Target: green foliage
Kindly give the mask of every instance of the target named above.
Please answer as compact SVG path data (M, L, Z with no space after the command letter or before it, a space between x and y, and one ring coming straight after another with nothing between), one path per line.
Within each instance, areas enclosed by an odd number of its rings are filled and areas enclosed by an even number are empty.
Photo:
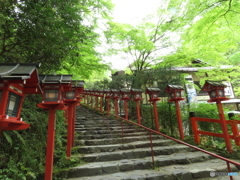
M0 2L0 62L38 63L42 63L40 70L41 73L51 73L60 72L68 74L73 74L75 78L81 77L88 77L94 71L100 71L104 70L108 67L101 63L101 58L96 48L99 44L99 35L95 32L100 18L101 17L109 19L108 14L113 6L109 0L102 0L98 1L90 0L86 1L72 0L63 1L59 0L51 1L50 0L42 1L22 0L24 1L6 1ZM89 19L89 23L85 21Z
M29 128L25 130L13 131L4 131L0 137L0 170L0 179L19 180L28 180L41 179L43 173L44 173L46 144L47 134L48 112L36 107L36 103L40 102L41 98L37 95L29 95L25 99L21 116L23 120L31 124ZM64 117L63 112L59 111L57 114L56 127L54 160L55 160L54 168L59 169L68 167L79 162L75 160L66 162L66 150L65 152L66 144L66 125Z
M217 108L216 104L198 103L199 104L192 105L190 109L190 112L195 112L196 117L209 118L215 119L219 119L218 111ZM215 123L203 122L198 122L199 127L199 131L200 130L212 132L221 132L221 128L220 124Z

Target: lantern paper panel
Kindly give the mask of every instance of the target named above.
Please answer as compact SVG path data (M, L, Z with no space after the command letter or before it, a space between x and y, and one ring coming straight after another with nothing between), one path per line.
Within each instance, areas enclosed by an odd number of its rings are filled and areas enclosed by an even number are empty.
M12 117L17 117L18 112L19 110L22 97L22 96L19 95L12 92L9 92L8 102L6 110L6 115L8 115Z

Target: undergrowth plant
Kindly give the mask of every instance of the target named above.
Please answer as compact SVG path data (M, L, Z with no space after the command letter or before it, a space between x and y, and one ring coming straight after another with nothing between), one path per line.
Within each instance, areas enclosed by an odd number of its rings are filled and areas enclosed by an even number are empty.
M43 179L44 170L45 164L45 159L47 135L48 112L37 107L36 108L36 103L41 101L41 97L37 95L30 95L25 98L22 111L21 116L24 121L30 124L29 128L25 130L11 131L3 131L0 136L0 180L39 180ZM54 157L54 169L59 169L69 167L76 163L72 161L65 162L66 142L66 125L64 117L62 111L57 111L56 120L55 148Z

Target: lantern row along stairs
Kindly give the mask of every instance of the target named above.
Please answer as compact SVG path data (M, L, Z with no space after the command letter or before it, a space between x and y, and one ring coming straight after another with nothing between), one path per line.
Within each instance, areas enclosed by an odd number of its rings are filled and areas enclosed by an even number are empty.
M75 106L79 103L80 99L79 95L83 88L84 80L75 81L72 80L72 75L38 75L38 69L41 65L37 63L29 64L31 63L0 63L0 134L2 131L19 130L23 130L29 128L30 124L22 120L20 116L23 102L25 95L30 94L42 94L42 103L36 102L38 107L49 111L49 115L46 153L45 180L52 180L54 152L54 141L56 125L56 110L65 110L66 117L68 125L67 139L66 156L68 159L71 155L71 149L74 143L74 124Z
M82 105L77 107L75 130L78 135L78 139L75 143L77 153L72 156L82 158L86 162L82 165L77 166L65 172L66 180L151 180L184 180L199 179L212 180L221 179L221 177L210 177L210 172L220 171L221 172L227 172L226 162L215 158L209 155L195 150L184 145L179 144L160 135L153 135L142 128L136 127L119 119L110 118L97 113L88 107ZM239 172L236 167L231 165L232 171L235 172ZM222 180L229 179L225 175Z

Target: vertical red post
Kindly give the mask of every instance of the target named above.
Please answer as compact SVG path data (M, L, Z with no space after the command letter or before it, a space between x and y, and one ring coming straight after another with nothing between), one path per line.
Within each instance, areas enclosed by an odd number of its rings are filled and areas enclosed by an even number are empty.
M90 95L91 101L90 99L91 105L90 107L93 109L93 103L94 105L93 100L93 95L92 94Z
M182 141L184 138L184 136L182 124L181 113L180 112L179 101L175 101L176 112L178 125L179 132L180 138Z
M141 124L141 120L140 111L140 101L138 100L136 100L136 108L137 114L138 124Z
M153 110L155 122L155 125L156 131L160 131L159 123L158 119L159 121L158 115L157 106L156 105L156 101L154 101L152 102L153 106Z
M125 115L125 119L129 120L128 119L128 103L126 99L124 101L124 107Z
M71 157L71 151L73 139L72 137L73 133L72 131L73 129L73 108L74 110L73 106L74 106L73 104L69 104L68 107L68 125L67 130L68 128L67 133L67 148L66 153L67 157Z
M98 110L98 96L96 94L95 99L95 109Z
M89 95L87 93L86 97L86 101L88 107L89 105Z
M116 97L114 100L114 103L115 115L118 116L118 99Z
M222 129L225 141L226 147L227 145L227 150L230 152L232 152L232 148L229 135L228 132L227 125L224 115L224 113L221 101L219 100L217 100L216 104L217 104L219 116L220 118Z
M103 97L100 97L100 113L104 112L103 111L102 107L102 103Z
M111 114L110 113L110 105L109 100L111 99L108 98L106 99L107 103L107 115Z
M198 125L196 120L195 119L195 113L193 112L191 112L189 113L192 127L192 129L194 136L195 143L198 144L200 143L200 137L198 133Z
M52 180L53 165L54 151L54 143L56 124L56 116L55 118L56 110L54 109L50 109L49 111L48 128L47 146L46 153L46 157L45 172L45 176L44 180Z
M75 126L76 112L76 107L74 104L73 109L73 118L72 131L72 148L74 146L75 142Z

